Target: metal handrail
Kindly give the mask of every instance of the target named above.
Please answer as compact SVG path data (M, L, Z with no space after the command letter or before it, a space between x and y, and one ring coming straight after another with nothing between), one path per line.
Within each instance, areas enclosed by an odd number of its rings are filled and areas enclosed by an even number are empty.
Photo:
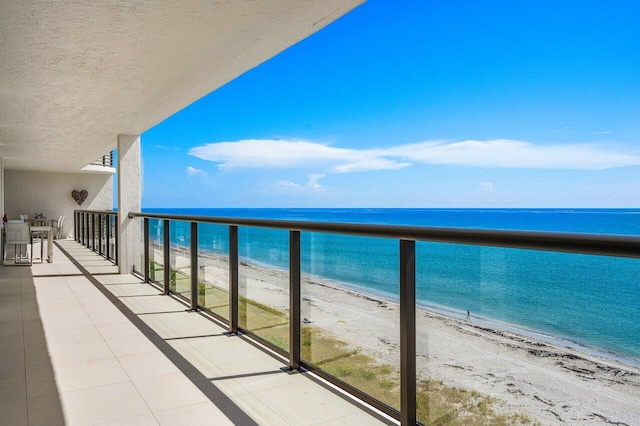
M130 212L129 218L135 217L205 223L239 226L258 227L289 230L331 233L416 241L422 241L536 250L636 258L640 258L640 236L546 232L460 228L422 227L410 226L361 224L260 219L177 215L154 213Z
M91 162L90 165L94 165L106 167L113 167L113 151L108 152L110 153L104 155L96 160Z
M89 213L102 214L113 215L117 215L117 211L113 210L89 210L77 209L73 211L79 213Z

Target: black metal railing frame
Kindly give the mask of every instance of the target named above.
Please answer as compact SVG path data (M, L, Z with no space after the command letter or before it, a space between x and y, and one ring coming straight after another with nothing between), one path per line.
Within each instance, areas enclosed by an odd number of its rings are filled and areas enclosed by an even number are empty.
M132 212L129 218L143 218L144 260L144 281L158 285L149 278L149 219L163 220L163 241L164 265L170 265L170 220L190 222L191 284L191 300L176 294L190 304L192 310L201 309L227 325L230 333L242 332L289 359L289 368L293 370L305 369L313 372L392 417L400 420L403 425L416 424L416 268L415 247L416 241L420 241L561 252L635 258L640 258L640 237L633 236L516 231L353 224L271 220L160 214ZM400 333L400 412L301 359L301 336L301 231L340 234L397 239L399 243ZM238 279L239 275L238 226L257 227L288 230L290 246L289 276L290 280L290 348L288 352L266 341L238 324L239 300ZM198 223L225 225L229 227L229 287L230 311L228 320L198 304ZM164 294L170 294L170 268L164 266Z
M91 162L90 165L94 165L106 167L113 167L114 162L113 161L113 151L108 152L110 153L104 155L98 159L94 161Z
M117 212L113 211L74 210L74 239L79 243L117 265L118 263L118 229Z

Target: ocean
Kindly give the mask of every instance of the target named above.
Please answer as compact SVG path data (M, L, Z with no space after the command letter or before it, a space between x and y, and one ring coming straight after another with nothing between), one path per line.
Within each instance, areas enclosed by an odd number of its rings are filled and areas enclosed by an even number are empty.
M420 305L462 318L470 311L474 320L522 332L547 340L577 346L584 350L621 358L635 364L640 363L640 260L572 254L436 243L418 242L416 246L417 299ZM633 235L640 236L640 209L301 209L144 209L149 212L211 216L354 223L493 229ZM337 284L391 299L397 299L399 266L398 240L302 232L302 275L323 278ZM241 259L269 267L288 269L288 231L239 227L239 247ZM199 225L199 249L222 254L228 253L228 227L217 225ZM188 235L188 223L176 222L171 231L172 244L183 245Z

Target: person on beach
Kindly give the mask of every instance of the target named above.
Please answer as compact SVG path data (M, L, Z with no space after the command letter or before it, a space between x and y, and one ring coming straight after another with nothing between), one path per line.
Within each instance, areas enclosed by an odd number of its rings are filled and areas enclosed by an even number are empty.
M468 322L470 319L470 310L467 310L467 314L466 319Z

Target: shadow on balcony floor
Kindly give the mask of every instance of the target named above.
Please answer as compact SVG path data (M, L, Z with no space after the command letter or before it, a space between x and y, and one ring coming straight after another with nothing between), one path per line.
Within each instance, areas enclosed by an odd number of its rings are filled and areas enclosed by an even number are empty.
M381 424L381 419L301 374L288 374L283 371L284 362L263 352L240 337L226 335L225 330L200 314L185 311L186 306L172 297L160 295L158 289L130 275L119 275L113 265L71 240L57 241L55 264L33 265L34 286L44 331L43 344L48 345L50 355L49 386L58 390L58 418L69 424L89 424L122 421L138 424L184 424L192 422L207 424L281 425L292 424Z
M40 277L34 276L32 267L24 266L0 266L0 425L52 424L64 424L64 416L59 393L55 383L55 371L46 336L46 329L40 314L41 306L38 299L37 287L40 283Z

